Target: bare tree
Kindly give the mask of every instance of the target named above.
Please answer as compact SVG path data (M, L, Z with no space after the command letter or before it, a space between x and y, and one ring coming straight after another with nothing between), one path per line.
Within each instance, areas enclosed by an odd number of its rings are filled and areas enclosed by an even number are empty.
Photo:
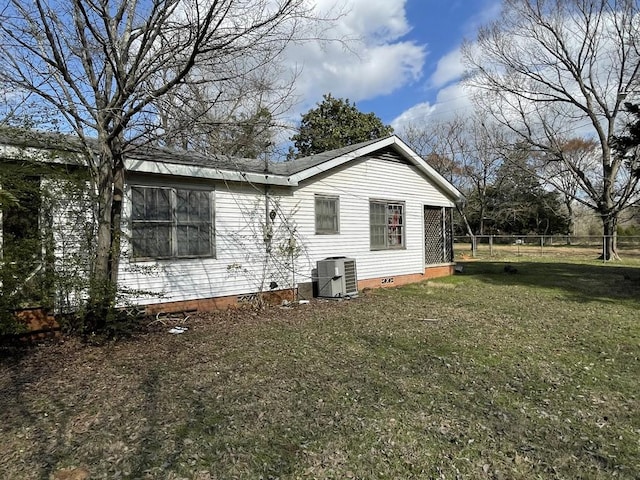
M465 122L460 116L450 120L431 123L426 126L422 124L413 124L406 127L402 133L408 144L421 156L442 175L459 188L463 188L465 179L460 176L466 162L468 142L465 133Z
M579 200L589 202L582 193L577 177L573 172L579 171L588 172L590 177L597 175L599 164L599 151L597 142L580 138L572 138L565 141L560 147L563 154L563 161L558 161L558 157L554 154L550 159L542 155L541 175L545 181L560 193L569 218L569 235L575 235L575 205Z
M477 218L476 234L485 235L485 220L488 214L488 191L504 158L504 147L507 142L504 129L480 115L476 114L466 118L458 117L448 121L431 124L424 126L411 125L403 132L408 144L442 174L459 188L467 197L466 214Z
M477 115L470 120L470 138L472 146L468 149L471 153L469 161L466 163L464 171L475 197L475 205L478 222L478 233L484 236L487 227L486 223L489 217L490 201L489 197L491 187L495 182L498 172L505 161L505 146L507 142L508 133L498 125L481 116Z
M193 150L205 154L240 156L255 158L261 154L270 153L277 127L277 119L287 112L295 100L293 93L297 73L286 70L278 57L283 50L274 51L275 45L268 49L258 50L221 66L208 62L198 70L206 72L207 82L191 82L180 86L156 102L162 136L157 140L166 146ZM286 46L283 41L278 47Z
M463 49L469 72L467 84L477 90L477 102L496 119L537 150L545 153L546 160L563 163L565 172L573 177L579 188L574 198L596 212L602 220L604 237L603 260L617 258L615 236L619 213L639 201L638 179L631 176L622 159L612 153L612 138L621 125L621 106L625 92L633 91L639 85L640 53L640 8L636 0L505 0L501 18L480 30L476 43L467 43ZM598 143L599 167L594 170L574 161L564 148L567 139L578 134Z
M224 68L257 51L279 53L283 45L292 39L300 20L309 14L304 0L71 0L64 2L49 0L7 0L0 12L0 41L4 50L0 60L0 82L38 97L46 104L53 105L83 142L86 152L85 158L98 194L96 252L91 274L90 306L96 317L104 319L114 302L120 253L120 229L124 181L124 154L136 145L139 138L158 126L158 101L183 85L228 80L239 74L237 70Z

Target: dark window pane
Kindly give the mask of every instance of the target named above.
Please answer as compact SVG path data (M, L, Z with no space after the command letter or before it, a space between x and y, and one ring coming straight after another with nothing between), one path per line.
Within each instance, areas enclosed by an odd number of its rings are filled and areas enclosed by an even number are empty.
M176 217L178 222L189 221L189 191L183 190L176 190L176 203L177 201L176 210Z
M378 203L370 203L370 242L372 248L385 248L385 241L386 225L385 216L386 205Z
M210 225L184 225L177 228L178 256L202 256L211 254L210 241Z
M211 246L210 225L206 224L199 227L197 233L197 255L211 255Z
M167 189L153 188L155 189L148 189L150 194L147 201L151 211L146 212L148 213L147 220L171 220L170 195L170 191Z
M211 219L210 207L209 194L206 192L192 192L191 196L191 200L190 204L193 206L191 216L192 214L191 220L197 220L203 222L209 223Z
M195 221L210 222L211 215L210 210L209 192L199 191L177 190L177 218L178 222L191 222Z
M132 187L132 220L170 220L171 216L170 201L170 190L166 189L146 187Z
M370 229L371 237L371 246L377 248L381 248L385 246L385 240L384 242L385 234L385 229L386 228L372 225Z
M339 233L338 199L336 198L315 197L315 215L316 233Z
M134 223L132 231L132 240L133 256L138 258L142 257L155 258L167 257L171 256L171 229L169 225L163 224Z
M145 218L144 211L145 213L145 198L144 193L145 189L136 187L132 187L132 220L144 220Z
M181 226L177 228L177 247L178 251L177 252L178 256L189 256L189 237L188 226Z

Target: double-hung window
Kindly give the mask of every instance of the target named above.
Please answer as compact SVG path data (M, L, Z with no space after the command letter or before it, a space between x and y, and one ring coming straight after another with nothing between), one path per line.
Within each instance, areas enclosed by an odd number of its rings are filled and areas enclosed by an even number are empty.
M339 234L339 198L333 196L315 195L315 234Z
M132 208L132 224L131 239L133 258L175 258L210 257L215 256L213 199L211 191L156 187L133 186L131 190Z
M405 247L405 215L404 217L405 205L403 202L394 202L375 200L370 201L370 245L372 250L387 249L397 249Z

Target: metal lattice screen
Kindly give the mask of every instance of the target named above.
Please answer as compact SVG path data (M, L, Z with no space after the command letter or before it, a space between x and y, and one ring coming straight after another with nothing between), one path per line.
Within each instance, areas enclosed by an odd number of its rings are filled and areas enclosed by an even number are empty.
M445 249L445 262L454 262L453 239L453 210L450 208L444 208L444 227Z
M453 249L452 218L451 209L439 207L424 207L425 260L425 264L436 264L453 262Z

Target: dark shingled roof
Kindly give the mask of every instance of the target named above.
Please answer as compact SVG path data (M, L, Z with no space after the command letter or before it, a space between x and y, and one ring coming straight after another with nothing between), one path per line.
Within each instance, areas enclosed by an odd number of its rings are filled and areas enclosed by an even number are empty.
M233 157L225 155L204 155L199 153L182 150L177 150L160 147L146 146L131 149L125 156L131 160L147 161L208 167L224 170L239 171L261 173L265 172L265 162L262 160L237 157Z
M36 131L32 130L16 128L6 128L0 128L0 144L13 146L21 148L32 148L50 150L56 150L68 152L78 152L82 151L82 144L79 138L76 136L58 133Z
M133 160L152 161L209 167L225 170L258 173L266 173L266 167L269 173L284 176L290 176L305 170L354 151L380 140L376 139L364 142L310 156L284 162L275 162L269 161L266 166L264 160L228 156L224 155L215 155L209 156L193 152L155 147L143 147L133 150L127 154L128 158Z
M361 148L380 141L382 139L375 139L363 142L309 156L285 162L271 163L271 171L276 174L290 176L339 157L346 154L353 152Z
M147 145L129 145L124 154L130 172L141 172L192 176L197 173L197 168L210 169L200 172L203 176L213 178L230 178L241 179L247 176L256 175L251 181L264 182L282 185L294 185L302 178L308 178L325 169L320 166L342 156L344 161L348 161L352 153L378 142L384 143L376 152L383 158L392 161L404 161L413 164L413 160L406 159L407 154L412 155L411 151L398 139L392 139L390 143L383 141L394 136L379 138L314 155L285 162L267 162L263 160L234 157L223 155L205 155L193 152ZM81 140L75 136L56 133L39 132L20 129L0 128L0 145L39 149L49 151L49 159L45 156L42 160L79 165L83 163L82 158L77 155L64 155L64 153L81 154L85 149ZM460 192L430 167L419 161L418 165L430 179L452 198L462 199ZM96 152L97 146L95 139L87 139L88 146ZM13 156L10 150L6 155Z
M284 176L290 176L344 155L379 141L380 139L371 140L329 151L285 162L268 162L267 166L263 160L219 155L210 156L184 150L145 145L130 147L125 155L129 160L148 161L208 167L223 170L257 173L268 173ZM10 129L2 128L0 132L0 144L10 145L19 147L71 152L83 152L82 141L76 136L58 133L43 132L21 129ZM89 143L95 143L94 139L89 139Z

